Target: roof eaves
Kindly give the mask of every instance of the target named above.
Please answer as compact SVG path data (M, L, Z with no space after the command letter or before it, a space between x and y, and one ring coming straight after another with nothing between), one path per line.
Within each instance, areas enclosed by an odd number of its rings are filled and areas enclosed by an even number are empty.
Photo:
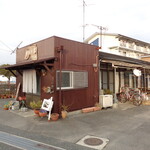
M56 57L53 57L49 58L38 60L21 63L18 63L16 64L4 67L2 68L5 69L11 70L15 70L31 65L38 64L42 62L50 60L54 60L55 58Z

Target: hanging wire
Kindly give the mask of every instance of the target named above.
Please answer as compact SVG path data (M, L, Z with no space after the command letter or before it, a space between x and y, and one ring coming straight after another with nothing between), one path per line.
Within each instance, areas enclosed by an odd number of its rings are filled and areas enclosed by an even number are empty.
M12 51L12 49L2 41L0 40L1 43L11 51Z
M0 51L9 52L10 54L11 50L9 50L0 48Z

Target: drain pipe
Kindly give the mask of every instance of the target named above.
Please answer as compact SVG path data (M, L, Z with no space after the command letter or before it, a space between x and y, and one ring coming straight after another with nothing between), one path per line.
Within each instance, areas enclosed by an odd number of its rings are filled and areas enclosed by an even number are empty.
M63 51L63 47L62 45L59 51L58 49L59 57L59 62L60 60L59 68L60 72L59 70L59 113L61 113L62 97L62 92L61 88L62 78L62 55Z

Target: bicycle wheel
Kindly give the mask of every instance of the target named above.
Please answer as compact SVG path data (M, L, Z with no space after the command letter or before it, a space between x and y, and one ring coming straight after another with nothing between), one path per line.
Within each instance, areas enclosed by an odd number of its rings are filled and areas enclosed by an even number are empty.
M118 97L118 99L121 103L125 103L127 101L127 97L125 93L123 92L121 92Z
M133 99L133 104L136 106L140 106L142 103L142 98L140 94L134 94Z

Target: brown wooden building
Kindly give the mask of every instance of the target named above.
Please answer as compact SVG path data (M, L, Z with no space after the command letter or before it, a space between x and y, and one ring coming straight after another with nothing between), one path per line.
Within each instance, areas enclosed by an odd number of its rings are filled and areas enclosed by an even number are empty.
M145 61L107 53L100 52L97 46L87 44L54 36L43 40L21 48L16 50L16 64L5 68L12 72L16 69L17 85L18 88L20 84L19 92L18 96L26 96L27 105L29 106L29 102L34 100L34 101L46 99L53 97L54 105L52 112L60 112L61 106L66 105L70 107L69 111L79 110L83 108L94 106L96 102L99 102L99 96L102 90L108 89L108 90L112 91L114 103L117 102L116 95L119 91L120 87L127 84L131 87L144 89L144 91L150 90L150 62ZM138 69L142 71L142 75L137 77L133 73L133 69Z
M43 40L21 48L16 51L16 64L5 68L13 72L15 69L17 72L16 76L17 78L17 87L20 83L19 93L19 97L25 95L27 100L26 99L28 106L30 101L47 99L53 96L54 103L53 112L59 112L62 104L69 105L70 111L77 110L87 107L94 106L95 103L98 102L99 96L99 75L98 60L99 53L97 47L95 46L61 38L54 36Z

